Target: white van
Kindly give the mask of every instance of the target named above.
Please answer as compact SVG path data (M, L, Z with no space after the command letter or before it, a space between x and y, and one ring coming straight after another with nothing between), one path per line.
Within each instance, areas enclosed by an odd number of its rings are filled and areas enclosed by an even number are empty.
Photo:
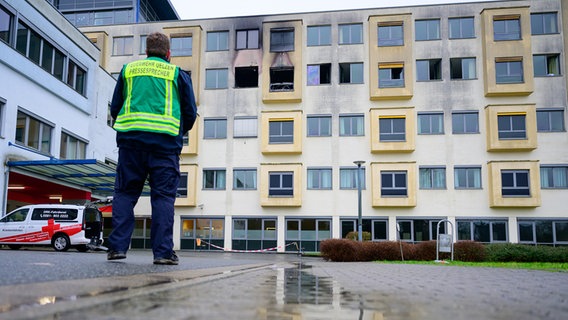
M51 204L42 204L40 205L29 205L18 208L0 219L0 244L8 245L10 249L18 249L25 245L50 245L57 251L66 251L73 246L82 253L90 248L94 248L102 245L102 231L103 227L102 214L96 207L90 206Z

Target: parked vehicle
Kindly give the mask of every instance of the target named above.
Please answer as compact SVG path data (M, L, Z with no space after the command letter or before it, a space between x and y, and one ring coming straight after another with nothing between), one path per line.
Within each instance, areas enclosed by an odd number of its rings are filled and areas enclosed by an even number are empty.
M102 214L95 206L90 206L55 204L40 204L36 205L29 205L18 208L0 219L0 244L6 245L12 249L18 249L25 245L50 245L57 251L67 251L71 246L82 252L100 247L103 241L102 233L103 227Z

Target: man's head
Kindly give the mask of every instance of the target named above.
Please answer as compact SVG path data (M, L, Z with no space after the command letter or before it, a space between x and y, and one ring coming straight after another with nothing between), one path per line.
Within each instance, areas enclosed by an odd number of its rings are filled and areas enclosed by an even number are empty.
M155 32L148 35L146 39L146 52L147 56L162 57L166 57L169 61L170 53L170 42L168 36L159 32Z

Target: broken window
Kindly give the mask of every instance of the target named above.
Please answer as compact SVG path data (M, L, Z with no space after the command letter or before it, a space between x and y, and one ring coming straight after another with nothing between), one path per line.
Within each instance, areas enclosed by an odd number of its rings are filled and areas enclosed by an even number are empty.
M331 65L329 62L328 64L308 65L307 68L307 73L308 85L312 85L329 84L331 83Z
M270 91L293 91L294 87L294 67L280 67L276 68L270 68Z
M258 87L258 66L252 66L250 67L235 67L235 88L247 88Z

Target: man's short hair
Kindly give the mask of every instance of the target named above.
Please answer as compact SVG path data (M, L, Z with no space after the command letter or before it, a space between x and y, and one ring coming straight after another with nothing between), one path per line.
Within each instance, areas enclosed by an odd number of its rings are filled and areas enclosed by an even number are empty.
M162 33L158 32L153 32L147 36L146 41L146 48L147 56L165 57L170 49L170 42L168 36Z

